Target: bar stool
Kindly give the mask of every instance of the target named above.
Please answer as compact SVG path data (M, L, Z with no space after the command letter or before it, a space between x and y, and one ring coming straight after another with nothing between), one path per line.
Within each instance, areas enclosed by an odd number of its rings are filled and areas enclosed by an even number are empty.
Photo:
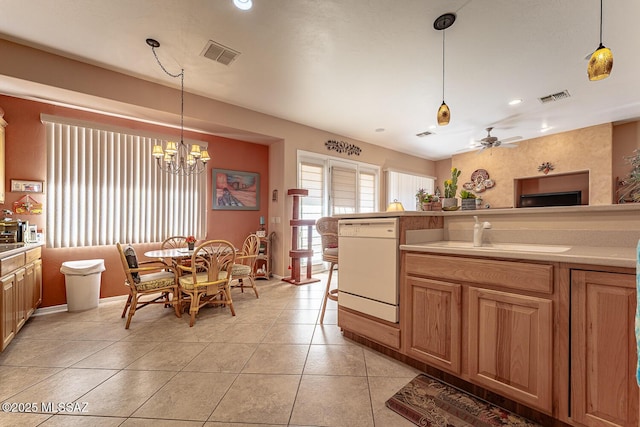
M322 217L316 221L316 231L321 235L322 257L323 261L330 263L329 274L323 300L320 319L320 324L324 323L323 322L328 298L329 300L338 301L338 288L331 289L331 281L334 268L338 265L338 219L330 217Z

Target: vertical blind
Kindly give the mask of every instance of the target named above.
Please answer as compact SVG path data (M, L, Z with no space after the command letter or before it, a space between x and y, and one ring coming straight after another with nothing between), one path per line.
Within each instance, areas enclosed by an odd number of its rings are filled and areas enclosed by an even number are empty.
M387 203L397 200L401 202L406 210L417 210L417 203L416 194L422 187L428 194L433 194L435 190L435 179L432 177L421 176L408 173L404 173L391 170L387 170Z
M136 134L131 130L101 128L97 125L78 122L74 123L62 118L42 115L42 120L46 127L47 149L47 209L46 232L47 246L55 248L133 243L159 242L172 235L192 235L202 239L206 234L206 173L186 177L168 174L158 169L151 154L154 144L166 143L164 139Z

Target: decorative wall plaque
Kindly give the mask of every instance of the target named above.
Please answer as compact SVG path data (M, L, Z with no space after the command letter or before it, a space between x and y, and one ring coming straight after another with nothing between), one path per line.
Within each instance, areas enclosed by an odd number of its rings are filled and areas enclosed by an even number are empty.
M361 148L353 144L348 143L344 141L329 140L324 143L328 150L334 150L340 153L345 153L348 155L360 155Z

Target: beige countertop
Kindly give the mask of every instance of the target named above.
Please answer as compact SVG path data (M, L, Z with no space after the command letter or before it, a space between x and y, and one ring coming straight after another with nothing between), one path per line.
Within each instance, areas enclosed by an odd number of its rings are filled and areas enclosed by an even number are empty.
M37 243L4 243L0 244L0 258L5 258L25 251L31 249L45 245L42 241Z
M636 268L636 248L620 247L566 246L566 250L559 252L555 250L564 249L561 245L554 245L516 244L517 250L510 249L508 244L475 248L469 242L469 247L464 247L465 242L439 241L400 245L400 250L444 254L452 254L530 260L557 262L578 263L607 266Z

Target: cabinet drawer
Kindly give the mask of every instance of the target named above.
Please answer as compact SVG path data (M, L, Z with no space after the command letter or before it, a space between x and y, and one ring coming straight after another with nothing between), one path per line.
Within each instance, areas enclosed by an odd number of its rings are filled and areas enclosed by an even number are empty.
M38 247L25 251L26 256L25 263L28 264L36 260L37 259L41 258L41 249L42 248Z
M338 326L343 329L350 331L390 348L400 350L400 332L399 328L387 325L348 311L343 308L339 307L338 314Z
M523 290L551 294L553 290L553 266L549 265L515 261L508 261L419 254L407 253L405 260L405 270L407 274L423 275L439 279L478 284L497 286L518 290Z
M15 255L0 259L0 275L4 276L5 275L10 273L18 268L23 266L25 263L25 257L24 253L20 253Z

